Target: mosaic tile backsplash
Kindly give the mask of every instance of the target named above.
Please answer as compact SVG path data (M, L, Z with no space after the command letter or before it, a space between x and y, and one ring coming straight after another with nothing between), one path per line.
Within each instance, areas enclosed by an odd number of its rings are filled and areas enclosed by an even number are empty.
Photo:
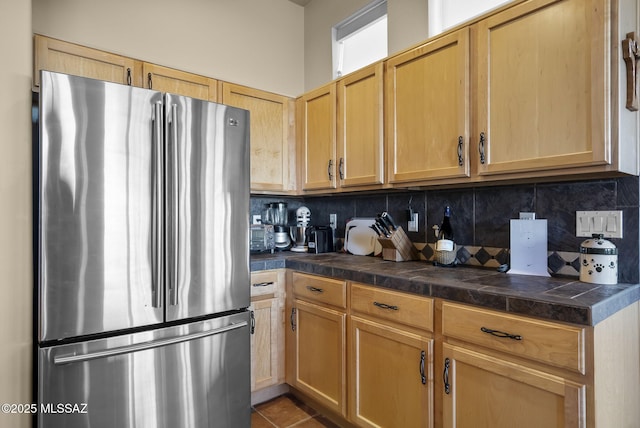
M575 212L585 210L623 210L624 239L611 239L618 249L619 283L640 283L639 207L640 181L637 176L573 182L530 184L439 190L411 191L399 191L371 194L356 194L299 198L251 197L251 214L260 214L265 202L288 201L291 224L294 224L295 209L305 204L312 212L312 224L328 225L330 212L338 215L337 237L344 237L346 221L354 217L372 217L387 210L406 231L407 211L409 207L419 215L419 231L406 232L425 260L432 260L435 237L432 227L442 221L444 206L449 205L452 210L451 220L457 246L457 258L459 263L492 268L509 262L509 219L518 218L520 212L534 212L539 219L548 219L548 267L551 274L579 276L579 247L584 238L575 237Z

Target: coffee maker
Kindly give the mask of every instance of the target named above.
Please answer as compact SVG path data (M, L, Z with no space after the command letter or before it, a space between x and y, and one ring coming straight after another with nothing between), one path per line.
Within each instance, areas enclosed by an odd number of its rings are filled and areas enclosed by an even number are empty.
M291 246L291 240L289 237L288 214L287 203L283 202L273 202L265 204L265 205L262 215L262 224L270 224L274 225L274 237L276 250L288 250Z

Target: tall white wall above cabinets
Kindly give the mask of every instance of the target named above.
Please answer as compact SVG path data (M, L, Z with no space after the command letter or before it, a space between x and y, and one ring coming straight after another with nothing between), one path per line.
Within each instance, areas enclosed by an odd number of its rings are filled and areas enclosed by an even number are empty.
M332 42L331 31L334 26L368 4L372 0L312 0L304 9L304 34L305 44L304 48L305 92L316 88L333 80L332 65ZM420 42L427 38L427 0L387 0L388 50L390 55Z
M428 33L429 37L437 35L447 29L455 26L474 17L510 2L514 0L427 0L428 6L428 14L429 18L428 23Z
M284 95L295 97L304 92L304 8L286 0L269 0L197 1L177 2L170 0L137 0L133 2L125 0L69 0L63 1L33 0L33 32L51 37L165 66Z

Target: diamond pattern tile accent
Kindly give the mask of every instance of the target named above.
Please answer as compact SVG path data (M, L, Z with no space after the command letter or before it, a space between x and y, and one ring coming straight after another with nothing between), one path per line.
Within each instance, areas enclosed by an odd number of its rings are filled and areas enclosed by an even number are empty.
M508 264L510 260L510 253L508 248L482 247L457 245L457 259L460 264L490 268L496 268L503 264ZM579 253L567 252L550 252L548 258L548 266L550 271L555 274L578 277L580 269L579 257ZM434 248L435 244L429 243L414 243L421 255L421 259L428 261L433 261L435 253Z
M472 254L465 248L467 247L460 247L457 252L457 257L458 261L462 264L465 264L472 256Z
M491 261L491 255L486 251L484 247L482 247L477 253L476 251L475 257L480 263L481 265L485 265L490 259Z
M548 257L548 267L551 271L552 273L556 273L562 269L566 264L565 260L560 257L557 252L552 252Z

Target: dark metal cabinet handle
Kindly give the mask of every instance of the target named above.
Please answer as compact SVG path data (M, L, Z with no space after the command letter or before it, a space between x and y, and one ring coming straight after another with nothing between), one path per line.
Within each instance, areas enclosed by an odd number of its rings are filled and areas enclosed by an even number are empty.
M522 336L520 335L515 335L508 333L496 330L485 328L487 327L481 327L480 330L485 333L490 334L497 337L503 338L507 338L515 340L522 340Z
M374 305L382 309L397 310L395 311L399 310L399 307L394 305L389 305L387 304L374 301L373 304Z
M444 370L443 374L444 388L446 394L450 394L449 374L450 362L449 358L446 358L444 364Z
M333 180L332 168L333 164L333 160L331 158L328 162L328 167L327 169L328 177L330 181Z
M295 323L296 308L292 308L291 311L290 318L290 322L292 331L296 332L296 321Z
M148 89L152 89L152 73L148 73Z
M321 288L310 286L305 287L310 291L316 293L322 293L325 291Z
M126 81L127 79L127 85L131 86L132 83L131 68L127 68L127 76Z
M459 166L463 166L463 137L459 135L457 148L458 162Z
M486 159L485 156L485 145L486 137L484 132L481 132L480 135L479 148L480 160L481 164L485 164Z
M344 178L344 159L341 157L339 161L339 177L342 181Z
M255 317L253 309L250 313L250 317L251 321L250 326L250 333L252 336L255 332L255 330L256 322Z
M425 366L426 353L423 349L421 352L420 365L420 369L421 381L423 385L426 385Z
M255 283L251 285L254 287L263 287L267 286L272 285L275 283L273 282L262 282L260 283Z

